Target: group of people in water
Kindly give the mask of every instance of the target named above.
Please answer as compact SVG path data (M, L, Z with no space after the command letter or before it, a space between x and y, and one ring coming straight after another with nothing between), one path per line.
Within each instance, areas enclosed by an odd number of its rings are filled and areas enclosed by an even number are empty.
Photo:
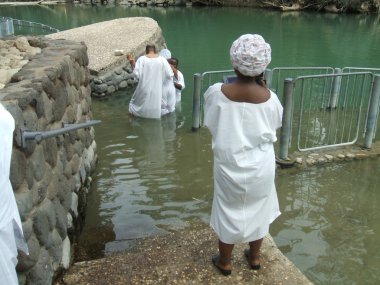
M210 225L218 236L219 253L211 258L212 264L224 275L230 275L232 271L232 251L235 243L248 243L249 247L242 253L246 258L251 269L256 270L261 268L260 250L263 239L269 232L269 226L280 214L278 200L274 181L275 177L275 157L273 143L277 140L276 130L281 127L283 108L275 93L267 88L263 79L263 73L271 60L271 48L261 35L253 34L244 34L234 41L230 49L230 59L236 74L236 80L231 83L217 83L209 87L204 96L204 125L209 129L212 136L212 148L214 156L214 195L212 205ZM175 110L176 103L180 101L181 91L185 86L182 73L177 69L179 61L171 57L169 50L163 50L159 56L154 45L147 45L145 54L135 61L132 55L127 55L134 72L139 81L129 105L129 112L135 116L156 119ZM14 120L9 112L0 104L0 197L0 266L0 284L18 284L15 268L17 261L17 249L27 252L27 248L22 244L22 227L9 178L14 126Z
M158 119L162 116L174 112L176 106L181 102L181 92L185 87L184 76L178 69L178 58L171 58L171 52L167 49L163 49L158 54L155 45L147 45L145 55L141 56L135 61L131 54L127 54L127 58L131 65L134 74L138 80L138 84L129 104L129 113L134 116L153 119Z

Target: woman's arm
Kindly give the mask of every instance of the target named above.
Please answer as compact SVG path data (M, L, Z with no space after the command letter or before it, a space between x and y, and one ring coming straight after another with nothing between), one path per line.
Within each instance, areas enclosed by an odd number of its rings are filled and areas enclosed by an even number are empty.
M136 64L135 60L129 52L127 55L128 62L129 61L132 68L133 71L135 68L135 64Z

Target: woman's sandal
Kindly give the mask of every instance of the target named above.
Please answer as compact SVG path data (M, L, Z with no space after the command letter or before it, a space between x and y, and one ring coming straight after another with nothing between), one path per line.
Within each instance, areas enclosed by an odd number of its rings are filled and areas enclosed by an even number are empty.
M259 270L261 268L261 264L260 263L258 264L253 265L251 262L250 251L249 249L245 249L244 252L244 254L251 268L251 269L255 270Z
M231 274L232 270L227 270L222 268L217 265L217 263L219 260L220 256L218 255L214 255L212 258L212 262L215 267L225 276L227 276Z

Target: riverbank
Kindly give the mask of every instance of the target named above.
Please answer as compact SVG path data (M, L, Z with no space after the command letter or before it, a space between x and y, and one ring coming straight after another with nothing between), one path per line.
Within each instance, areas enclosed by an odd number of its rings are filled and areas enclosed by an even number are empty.
M112 5L135 6L147 7L150 6L166 7L173 6L210 6L233 7L255 7L259 8L280 10L284 12L290 12L307 10L311 11L333 13L380 13L380 0L340 1L336 0L330 1L303 1L299 0L287 2L280 0L269 1L265 0L248 0L244 1L234 0L155 0L83 0L66 1L58 0L56 1L32 1L28 2L22 1L4 2L0 2L0 6L3 5L17 6L24 5L49 5L70 3L96 5Z
M233 270L231 275L227 277L223 276L211 263L211 257L218 252L217 247L217 237L207 225L203 224L195 226L190 230L175 232L166 235L143 239L130 251L95 260L75 263L67 272L56 281L55 285L71 285L84 284L101 285L110 284L114 285L123 284L230 284L238 285L251 284L312 285L312 283L279 251L272 238L268 235L264 240L262 248L262 267L258 272L250 269L243 253L247 245L241 244L235 246L233 253Z

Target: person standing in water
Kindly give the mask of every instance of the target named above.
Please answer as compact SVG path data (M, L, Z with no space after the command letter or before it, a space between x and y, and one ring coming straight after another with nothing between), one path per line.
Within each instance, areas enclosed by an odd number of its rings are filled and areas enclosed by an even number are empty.
M212 137L212 146L214 157L214 195L213 199L210 224L218 237L219 254L212 257L212 264L224 275L230 275L232 270L231 257L234 244L241 243L248 243L250 247L243 252L251 268L257 271L260 267L260 250L263 239L269 232L269 226L280 214L278 200L275 185L275 156L273 144L276 140L276 129L281 128L283 108L275 93L267 89L262 79L262 75L271 60L271 46L258 34L245 34L234 41L230 49L230 58L237 77L235 82L227 84L217 83L209 87L204 96L204 124L210 130Z
M131 54L127 54L127 58L130 62L134 74L139 80L138 84L129 104L129 113L135 116L156 119L160 119L161 115L161 107L163 92L163 82L166 80L171 80L173 76L173 72L167 60L157 54L155 45L146 45L146 54L138 58L136 62L135 61Z
M179 62L177 58L171 57L168 61L173 70L174 76L173 81L174 79L174 85L176 92L176 104L179 104L181 101L181 93L184 88L185 88L185 84L184 77L182 73L178 68L178 66Z

